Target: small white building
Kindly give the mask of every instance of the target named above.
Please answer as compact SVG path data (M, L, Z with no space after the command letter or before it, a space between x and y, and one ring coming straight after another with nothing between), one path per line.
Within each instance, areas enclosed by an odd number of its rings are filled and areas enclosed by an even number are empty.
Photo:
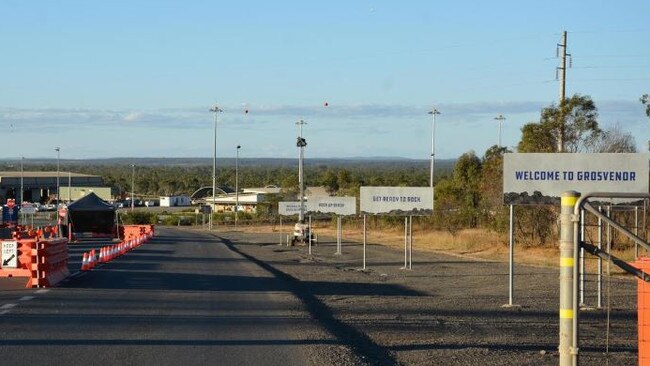
M192 202L189 196L163 196L165 197L160 197L160 206L163 207L174 207L187 206L191 206Z

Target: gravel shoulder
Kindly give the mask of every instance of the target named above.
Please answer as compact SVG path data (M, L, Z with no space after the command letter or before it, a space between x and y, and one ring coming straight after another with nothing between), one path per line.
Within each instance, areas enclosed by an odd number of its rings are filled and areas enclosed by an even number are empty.
M503 307L508 301L508 263L475 260L456 255L414 251L412 270L404 270L404 251L377 244L369 244L367 248L367 270L362 270L362 245L343 241L343 255L335 255L335 238L322 238L310 256L305 246L289 247L279 245L279 233L246 233L235 231L217 231L213 234L220 237L234 249L258 262L276 275L285 276L298 284L295 290L315 318L342 343L352 348L358 357L356 361L346 357L347 361L357 364L445 365L553 365L557 364L559 273L558 269L515 265L515 307ZM636 284L631 278L605 277L603 289L605 309L586 310L581 313L580 341L581 365L628 365L637 363ZM595 276L588 276L586 305L596 305Z

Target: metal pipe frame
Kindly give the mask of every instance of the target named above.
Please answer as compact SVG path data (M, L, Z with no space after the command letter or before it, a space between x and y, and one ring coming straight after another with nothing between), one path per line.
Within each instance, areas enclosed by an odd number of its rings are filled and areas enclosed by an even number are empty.
M571 220L573 223L573 263L579 262L579 248L584 244L579 241L580 210L585 209L600 218L605 222L625 235L636 243L650 251L650 245L621 225L617 223L607 216L598 211L588 200L592 198L634 198L645 199L650 198L650 194L646 193L595 192L590 192L578 198L577 199L573 208L573 213ZM571 355L571 365L578 366L579 342L579 306L578 302L579 290L579 267L573 264L572 278L572 289L573 293L572 310L572 328L570 353ZM561 354L560 359L560 365L567 365L564 361ZM562 195L573 194L580 195L576 192L567 192ZM611 254L606 257L611 258Z

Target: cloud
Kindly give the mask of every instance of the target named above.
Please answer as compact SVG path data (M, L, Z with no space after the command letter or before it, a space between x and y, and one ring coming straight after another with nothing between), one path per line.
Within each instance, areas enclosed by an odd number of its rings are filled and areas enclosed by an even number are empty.
M168 108L156 110L59 109L27 109L5 108L0 110L0 122L6 125L13 124L15 128L47 128L109 126L113 127L128 126L167 128L204 128L213 121L213 115L204 108ZM427 113L432 106L420 105L376 104L350 104L340 105L331 103L327 106L281 105L248 105L249 114L245 114L240 105L224 106L218 122L226 128L248 128L252 125L274 125L280 120L316 119L322 121L347 123L356 120L360 123L365 120L374 125L378 121L387 120L391 123L408 123L428 118ZM461 125L471 125L480 121L491 119L501 113L509 119L514 119L518 115L538 116L540 111L549 103L536 101L515 102L445 103L435 106L441 113L440 118ZM641 104L636 101L603 101L597 103L603 120L627 123L647 122ZM358 126L353 123L346 126L352 129Z

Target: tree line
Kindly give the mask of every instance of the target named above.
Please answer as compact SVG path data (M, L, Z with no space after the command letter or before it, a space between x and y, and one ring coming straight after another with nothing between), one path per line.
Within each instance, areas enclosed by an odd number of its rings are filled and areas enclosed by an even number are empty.
M494 145L479 157L473 150L462 154L454 163L438 164L435 177L435 208L433 216L416 218L417 224L425 227L446 230L453 233L465 228L484 228L500 232L507 232L509 216L502 197L503 154L511 151L507 148ZM633 136L618 125L605 130L599 126L597 107L590 97L576 94L557 105L553 104L542 109L539 120L526 123L521 130L521 139L516 147L516 152L636 152L636 144ZM338 166L335 162L325 163L310 163L308 159L305 169L306 184L312 186L325 186L331 195L359 196L360 186L429 186L429 165L427 161L366 163L362 161L354 163L347 162ZM212 185L212 167L208 165L188 165L168 165L138 166L135 172L135 193L142 198L181 194L188 195L200 187ZM517 235L520 243L535 245L553 243L556 237L557 208L544 206L517 207ZM297 168L288 164L242 164L239 169L239 187L261 187L272 184L280 186L287 195L295 194L298 189ZM62 167L81 173L100 175L119 195L128 196L131 189L132 169L131 165L83 164L70 164ZM235 187L235 167L231 164L217 169L217 185ZM639 98L650 118L650 101L647 94ZM273 210L265 210L261 214L270 214ZM48 171L52 166L41 166Z

